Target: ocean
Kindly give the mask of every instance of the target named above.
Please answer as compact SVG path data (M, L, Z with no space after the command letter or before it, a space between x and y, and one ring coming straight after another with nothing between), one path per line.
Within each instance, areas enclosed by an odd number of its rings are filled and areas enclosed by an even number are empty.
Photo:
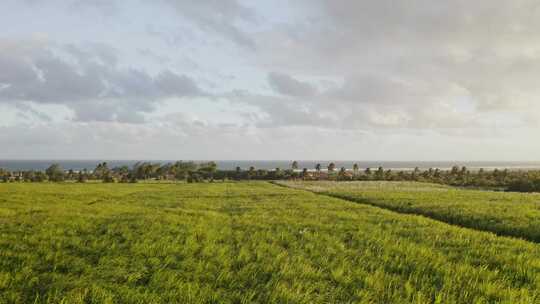
M418 166L421 169L436 168L443 169L448 169L455 165L464 166L472 170L483 168L487 170L498 168L515 170L520 169L540 169L540 162L506 161L365 161L337 160L333 161L327 160L298 160L299 169L307 168L311 170L315 168L316 164L320 163L324 170L330 162L334 162L337 168L345 167L347 169L351 169L356 162L360 168L377 168L381 165L384 169L401 170L411 170ZM130 167L137 163L137 160L0 160L0 168L13 171L22 170L44 170L52 164L57 162L63 168L67 170L72 169L77 171L84 169L93 170L99 162L107 162L110 168L126 165ZM292 161L276 160L217 160L218 169L227 170L234 170L237 166L246 169L252 166L258 169L273 169L277 168L284 169L290 168ZM149 162L165 164L174 160L145 160Z

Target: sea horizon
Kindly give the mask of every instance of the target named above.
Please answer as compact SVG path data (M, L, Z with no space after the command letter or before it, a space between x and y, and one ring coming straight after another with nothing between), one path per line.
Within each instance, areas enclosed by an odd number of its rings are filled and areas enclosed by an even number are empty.
M355 163L362 169L383 167L384 169L399 170L412 170L417 167L421 169L437 168L443 170L449 169L453 166L464 166L472 170L483 168L487 170L500 169L521 170L530 169L540 169L540 161L424 161L414 161L362 160L297 160L299 169L305 168L309 170L314 169L317 164L321 164L321 168L325 169L329 163L333 162L337 169L343 167L347 169L351 169ZM109 167L132 166L138 162L148 162L164 164L176 162L178 160L159 160L155 159L141 160L123 159L125 160L105 159L0 159L0 168L6 169L11 171L40 170L44 170L53 163L59 164L64 170L82 170L84 169L93 170L98 163L107 162ZM283 169L291 168L291 165L294 160L213 160L218 165L218 169L225 170L234 170L237 166L244 170L250 168L270 170L278 168ZM182 160L198 163L207 162L212 160Z

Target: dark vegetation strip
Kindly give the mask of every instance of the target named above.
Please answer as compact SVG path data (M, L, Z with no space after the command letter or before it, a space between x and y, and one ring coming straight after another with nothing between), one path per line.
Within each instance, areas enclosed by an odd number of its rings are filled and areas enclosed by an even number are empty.
M12 171L0 168L0 182L62 182L67 181L83 183L90 181L101 181L107 183L129 183L163 181L196 183L201 182L234 180L238 181L253 180L292 180L319 181L323 180L334 181L404 181L425 182L448 185L459 187L518 192L540 192L540 170L516 170L500 169L486 170L482 169L470 170L466 167L454 166L448 170L433 168L422 170L418 168L411 170L392 170L379 167L375 170L371 168L361 169L359 164L354 164L352 168L342 167L338 169L335 163L321 164L316 164L314 168L300 168L297 161L292 162L290 168L276 168L269 170L252 167L246 168L237 167L233 170L225 170L218 168L217 163L212 161L207 162L177 161L168 163L138 162L131 167L125 166L110 168L107 162L100 163L93 169L66 169L57 164L53 164L45 170L18 170Z
M506 226L494 226L492 223L493 219L487 219L481 220L477 218L473 218L467 219L459 214L454 215L444 214L434 211L424 209L420 207L394 205L391 203L387 203L382 199L373 199L362 197L358 197L353 194L348 194L325 191L319 191L291 186L286 184L272 181L271 183L278 186L307 191L319 195L345 200L351 202L362 204L391 211L402 214L415 215L421 216L442 222L451 225L471 229L478 231L491 232L498 236L516 238L535 243L540 243L540 233L526 231L522 229Z
M512 237L536 243L540 243L540 237L532 236L525 233L519 229L515 230L504 227L495 227L484 223L475 219L467 220L458 215L452 216L445 214L441 214L437 212L413 207L402 208L402 207L384 203L383 201L365 198L361 198L351 195L328 192L313 192L318 194L349 201L381 208L403 214L410 214L423 216L452 225L479 231L491 232L499 236L508 237Z

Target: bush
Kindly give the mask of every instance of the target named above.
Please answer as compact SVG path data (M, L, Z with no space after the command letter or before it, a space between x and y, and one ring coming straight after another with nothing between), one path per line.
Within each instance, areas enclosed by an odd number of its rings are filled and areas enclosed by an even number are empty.
M77 181L79 183L86 183L88 179L87 175L85 174L79 173Z
M540 191L540 179L532 179L522 178L511 182L510 182L508 186L507 191L522 192L536 192Z
M55 182L60 182L64 181L64 177L65 178L63 169L61 168L59 164L54 164L47 168L45 172L48 177L50 181Z
M117 180L114 176L110 175L105 175L103 179L103 182L106 183L116 183L117 181Z

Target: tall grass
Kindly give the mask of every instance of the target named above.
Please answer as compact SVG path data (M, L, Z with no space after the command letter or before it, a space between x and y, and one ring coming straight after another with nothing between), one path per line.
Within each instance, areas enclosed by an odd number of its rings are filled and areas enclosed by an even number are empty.
M88 184L0 184L0 303L497 303L538 303L540 299L540 247L536 244L456 227L414 215L403 215L372 207L264 183L245 183L208 184L140 184L126 185Z
M467 190L445 186L425 183L405 182L282 182L292 187L305 189L332 196L362 203L378 206L402 213L409 213L422 215L449 223L480 230L493 232L500 235L520 238L540 243L540 194L499 192L474 190Z

